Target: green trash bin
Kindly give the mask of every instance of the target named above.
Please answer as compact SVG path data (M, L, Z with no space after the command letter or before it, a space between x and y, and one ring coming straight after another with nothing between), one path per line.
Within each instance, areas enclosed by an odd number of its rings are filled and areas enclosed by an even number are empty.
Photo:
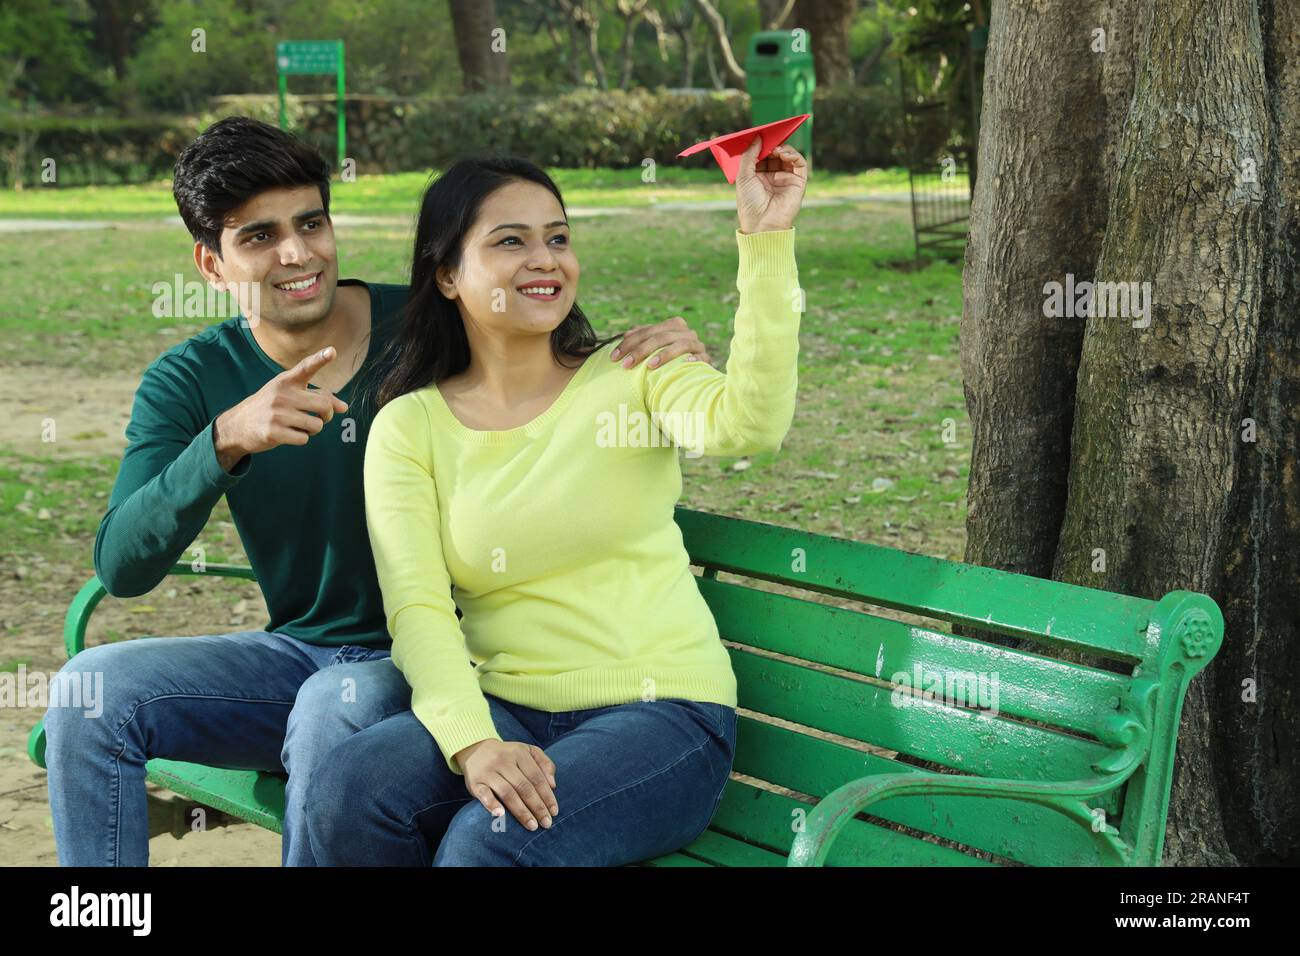
M793 116L812 113L815 76L813 57L808 47L809 39L806 31L763 31L752 34L746 60L747 88L751 98L752 125L757 126ZM787 141L812 165L812 135L814 118L810 116Z

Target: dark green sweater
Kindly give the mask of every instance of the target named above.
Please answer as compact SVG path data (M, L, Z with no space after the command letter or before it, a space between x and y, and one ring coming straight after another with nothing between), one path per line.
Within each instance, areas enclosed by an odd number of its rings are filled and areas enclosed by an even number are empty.
M212 326L162 355L143 374L126 431L128 446L95 542L94 563L99 578L114 596L136 596L153 589L200 535L214 505L225 494L247 557L255 572L270 614L266 629L319 645L363 644L378 647L390 644L367 531L363 498L363 458L370 421L353 399L360 373L338 394L350 410L335 417L303 446L282 446L244 458L231 475L222 470L213 446L212 423L218 415L252 395L283 370L258 345L241 318ZM367 284L370 293L372 332L363 371L373 362L406 296L407 287L342 280L340 284Z

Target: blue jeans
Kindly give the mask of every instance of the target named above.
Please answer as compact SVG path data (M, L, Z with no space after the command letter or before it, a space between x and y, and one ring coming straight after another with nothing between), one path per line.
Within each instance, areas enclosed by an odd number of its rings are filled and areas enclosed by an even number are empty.
M323 757L346 737L410 706L410 687L388 659L390 652L358 646L326 647L309 644L280 634L252 631L215 636L148 638L91 647L71 659L51 682L50 706L45 717L49 795L60 864L66 866L147 865L149 847L144 763L155 756L224 768L288 772L282 851L284 865L313 865L302 819L312 775ZM58 682L102 687L101 699L89 707L86 695L54 690Z
M534 710L486 694L495 727L503 740L539 745L555 764L555 796L560 810L551 827L529 831L508 812L497 821L466 789L464 777L451 772L430 733L408 709L347 737L315 768L306 820L312 851L319 865L496 866L616 866L654 858L688 845L706 829L719 803L733 763L736 721L733 707L672 698L556 713Z

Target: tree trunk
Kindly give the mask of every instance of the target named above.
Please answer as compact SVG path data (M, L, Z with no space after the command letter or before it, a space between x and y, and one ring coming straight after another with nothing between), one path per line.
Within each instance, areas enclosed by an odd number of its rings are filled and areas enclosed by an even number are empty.
M125 26L118 0L101 0L93 5L97 8L105 44L114 73L115 78L120 82L125 81L127 74L127 62L128 53Z
M695 0L696 6L714 35L717 46L721 54L726 72L726 80L742 87L746 77L745 71L736 60L723 17L708 0ZM709 56L710 71L715 79L715 88L722 88L711 55Z
M584 37L598 88L603 90L608 88L607 76L599 49L598 34L600 22L600 8L592 4L590 0L556 0L560 8L569 20L571 29L576 37L580 36Z
M760 16L760 29L767 31L785 29L785 24L793 10L794 0L759 0Z
M467 92L479 92L508 86L508 64L506 51L494 52L492 31L500 25L496 17L494 0L448 0L459 63L462 74L462 88Z
M1222 578L1226 525L1238 458L1242 451L1240 424L1253 366L1263 278L1261 185L1242 179L1243 164L1265 156L1268 128L1259 21L1253 0L1152 0L1145 18L1133 103L1124 127L1097 280L1150 285L1147 319L1095 315L1088 319L1078 375L1069 496L1056 559L1057 577L1066 581L1153 598L1178 588L1217 593ZM1166 855L1170 863L1231 862L1215 787L1203 785L1216 779L1206 681L1193 683L1184 711ZM1100 568L1094 559L1097 548L1105 552Z
M992 11L980 160L967 252L961 356L973 429L967 560L1153 598L1180 587L1210 593L1226 613L1226 643L1215 662L1191 686L1183 712L1165 853L1167 864L1293 862L1300 847L1300 718L1293 690L1300 672L1300 294L1300 8L1280 0L997 0ZM1046 282L1064 283L1066 272L1079 281L1150 282L1149 328L1138 313L1062 321L1041 316ZM1084 335L1073 359L1068 322Z
M633 68L633 51L637 27L644 14L648 0L620 0L616 8L624 24L620 53L621 57L619 88L626 91L631 83Z
M857 0L796 0L793 17L796 26L808 32L811 51L813 55L817 86L853 85L854 73L849 53L849 31Z
M1105 225L1105 181L1096 159L1103 142L1102 58L1091 51L1086 39L1099 14L1097 0L1058 0L1052 3L1008 2L997 8L986 58L983 125L965 263L961 355L966 400L972 431L966 558L971 563L1044 577L1050 576L1065 502L1075 375L1084 327L1075 318L1045 318L1043 286L1047 281L1091 280Z
M725 85L721 75L717 68L713 57L712 46L706 46L705 50L706 56L706 64L712 85L715 90L721 90L725 88Z
M1241 446L1235 506L1227 527L1228 546L1222 600L1229 639L1216 661L1213 700L1216 763L1223 780L1234 783L1222 789L1227 836L1232 849L1243 864L1273 864L1300 859L1299 751L1296 746L1300 717L1294 689L1300 672L1300 439L1300 109L1300 7L1285 0L1265 0L1261 12L1273 147L1256 162L1265 191L1265 271L1255 378L1244 416L1257 422L1258 442Z
M598 88L602 90L608 89L608 80L599 48L598 35L599 24L598 20L592 19L583 24L587 39L588 53L596 79Z

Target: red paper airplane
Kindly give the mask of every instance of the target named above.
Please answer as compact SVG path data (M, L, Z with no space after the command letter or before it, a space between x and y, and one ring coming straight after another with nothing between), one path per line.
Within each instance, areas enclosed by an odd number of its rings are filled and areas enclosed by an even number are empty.
M793 133L812 114L805 114L739 131L696 144L678 153L679 157L691 155L708 148L724 173L728 182L734 184L738 173L740 157L749 146L756 134L762 134L763 143L755 162L766 157L778 146L787 140Z

